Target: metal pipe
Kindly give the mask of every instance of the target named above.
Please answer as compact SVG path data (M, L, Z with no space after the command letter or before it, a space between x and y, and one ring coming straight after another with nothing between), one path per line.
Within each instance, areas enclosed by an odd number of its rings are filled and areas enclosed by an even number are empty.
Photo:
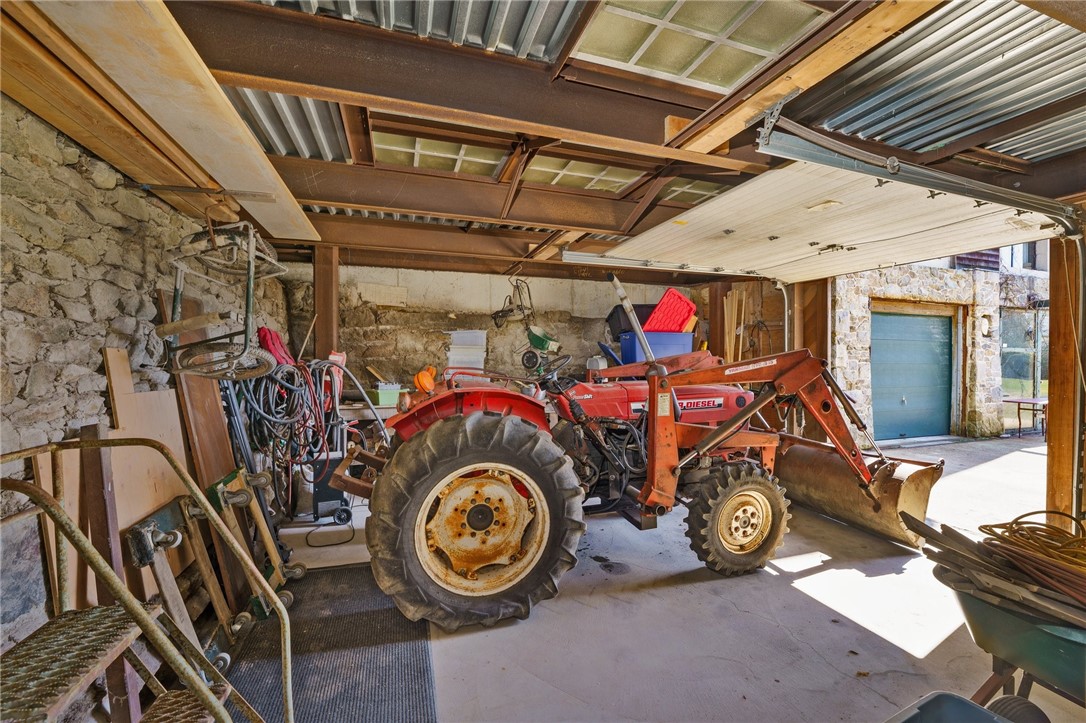
M63 510L59 502L38 486L30 483L6 479L0 481L2 489L24 495L41 508L52 521L62 536L74 546L82 558L93 570L97 578L107 586L115 599L133 619L159 653L217 721L228 723L231 719L226 709L155 621L149 612L143 607L75 523ZM24 458L24 452L32 452L36 450L26 450L2 456L5 462ZM53 444L34 449L52 452L61 445Z
M72 449L143 446L153 449L165 458L197 505L204 513L210 526L219 534L223 542L238 559L248 580L264 594L280 619L284 716L287 723L294 722L289 618L285 606L249 556L246 550L235 538L195 481L166 445L156 440L141 438L123 438L99 440L70 440L42 445L36 447L0 455L0 465L46 453L51 453ZM6 486L10 481L4 480ZM41 489L33 486L36 491Z
M656 365L656 359L651 349L632 304L627 296L621 283L615 274L611 273L608 277L615 289L621 304L627 315L629 321L645 356L645 361L652 365Z
M38 516L42 513L42 509L35 507L31 507L0 519L0 525L5 525L17 522L26 519Z
M56 598L54 602L54 610L57 615L72 608L69 587L69 565L66 539L58 526L54 524L54 551L56 582ZM50 455L53 497L62 508L65 496L64 492L65 481L61 461L61 455L59 451L52 451Z
M1086 472L1086 442L1084 438L1086 406L1086 343L1086 241L1080 233L1075 242L1078 259L1078 315L1076 327L1078 338L1077 370L1079 379L1074 397L1074 418L1078 426L1078 431L1073 440L1074 461L1073 465L1072 490L1073 516L1082 521L1084 512L1083 487L1086 482L1083 477ZM1068 267L1064 264L1065 274Z
M713 431L678 461L676 472L691 461L716 447L740 427L776 398L776 390L770 385L734 417Z

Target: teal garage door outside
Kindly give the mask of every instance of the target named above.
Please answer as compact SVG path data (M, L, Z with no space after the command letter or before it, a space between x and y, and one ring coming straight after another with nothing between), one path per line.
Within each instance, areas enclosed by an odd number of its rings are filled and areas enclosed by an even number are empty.
M952 317L873 313L871 353L874 429L876 439L884 440L949 434L952 386Z

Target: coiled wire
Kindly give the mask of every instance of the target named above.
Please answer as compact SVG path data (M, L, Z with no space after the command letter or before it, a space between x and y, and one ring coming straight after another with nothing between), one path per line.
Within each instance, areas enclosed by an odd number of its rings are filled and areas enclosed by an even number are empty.
M1022 572L1042 585L1063 593L1086 607L1086 528L1081 521L1068 514L1056 511L1038 511L1022 515L1007 523L981 525L978 529L989 537L981 542L988 550L1005 559ZM1044 522L1030 521L1026 519L1038 515L1053 515L1066 518L1071 522L1072 531Z

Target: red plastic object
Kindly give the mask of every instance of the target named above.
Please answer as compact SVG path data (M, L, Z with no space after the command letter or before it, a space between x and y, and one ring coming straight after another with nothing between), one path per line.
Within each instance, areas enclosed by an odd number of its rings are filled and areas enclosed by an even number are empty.
M696 305L675 288L668 288L643 326L643 332L683 332L692 317L696 315Z
M260 327L258 330L258 341L261 348L272 354L276 361L280 364L295 364L295 360L285 345L279 333L267 327Z

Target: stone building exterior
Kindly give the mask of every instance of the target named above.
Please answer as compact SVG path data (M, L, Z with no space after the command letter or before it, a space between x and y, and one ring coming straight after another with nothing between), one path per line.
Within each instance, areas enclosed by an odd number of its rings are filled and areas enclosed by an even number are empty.
M970 437L996 436L1004 432L1001 356L1003 345L1000 322L1004 311L1030 309L1038 299L1048 299L1046 244L1041 243L1032 265L1038 270L1023 268L1021 245L1000 250L997 270L952 268L956 261L949 259L840 276L831 280L831 369L854 400L864 419L873 420L871 356L872 342L871 331L873 310L900 313L944 313L952 315L955 333L955 392L952 397L951 434Z

